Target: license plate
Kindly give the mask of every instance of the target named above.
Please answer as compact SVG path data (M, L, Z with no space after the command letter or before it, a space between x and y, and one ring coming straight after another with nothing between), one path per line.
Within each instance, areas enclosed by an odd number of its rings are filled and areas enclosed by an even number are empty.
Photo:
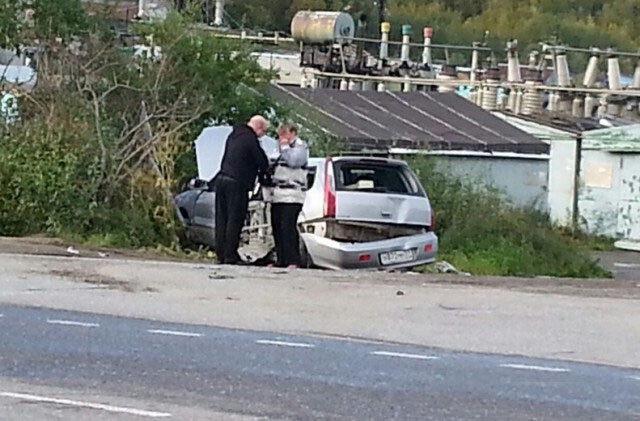
M387 265L403 263L410 262L415 260L415 250L404 250L402 251L398 251L383 253L380 254L380 260L382 265Z

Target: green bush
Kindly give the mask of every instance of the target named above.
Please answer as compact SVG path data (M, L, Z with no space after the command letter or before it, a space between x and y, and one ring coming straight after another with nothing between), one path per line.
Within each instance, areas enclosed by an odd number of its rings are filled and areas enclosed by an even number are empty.
M450 174L438 168L436 158L415 157L409 162L418 174L428 193L436 214L437 224L436 232L439 236L440 244L439 258L448 261L460 270L480 275L581 277L610 277L609 273L600 268L588 255L583 244L590 237L583 235L579 239L571 235L568 230L554 226L546 215L535 210L519 209L512 206L499 192Z
M137 30L162 48L162 54L151 59L134 56L105 32L78 33L79 45L71 49L65 41L49 40L50 32L41 39L42 50L37 61L38 82L34 91L20 96L20 122L10 126L0 126L0 235L23 235L41 233L89 241L103 245L139 247L144 246L169 245L177 239L172 198L185 180L196 175L192 142L206 125L244 121L256 113L265 113L273 108L271 100L264 92L271 74L260 67L244 43L219 38L209 33L195 34L184 17L173 14L161 23L141 26ZM74 25L50 26L60 37L75 29Z

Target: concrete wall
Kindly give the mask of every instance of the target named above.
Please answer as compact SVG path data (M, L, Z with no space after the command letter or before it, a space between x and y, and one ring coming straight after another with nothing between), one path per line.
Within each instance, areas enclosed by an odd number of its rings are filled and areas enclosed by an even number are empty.
M584 150L582 155L581 178L578 203L580 216L579 220L583 228L590 232L618 237L628 241L640 241L640 153L618 153L601 150Z
M568 138L560 140L551 140L550 145L549 175L548 208L551 220L563 226L569 226L573 223L576 167L576 153L577 143L575 139Z
M548 179L548 159L508 158L461 156L439 156L438 161L442 168L454 174L500 190L515 206L532 207L544 211L548 210L547 201Z

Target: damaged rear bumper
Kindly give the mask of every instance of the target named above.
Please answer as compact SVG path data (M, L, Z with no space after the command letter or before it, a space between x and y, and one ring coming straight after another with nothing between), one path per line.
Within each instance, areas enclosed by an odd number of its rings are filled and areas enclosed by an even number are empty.
M390 269L409 268L435 262L438 246L438 238L432 231L419 234L378 241L356 243L340 242L314 234L302 233L301 237L314 264L320 267L330 269Z

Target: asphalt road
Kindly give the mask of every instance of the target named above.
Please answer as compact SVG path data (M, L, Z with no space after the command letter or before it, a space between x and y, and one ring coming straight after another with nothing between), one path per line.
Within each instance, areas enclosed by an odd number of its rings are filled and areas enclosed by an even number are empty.
M507 356L460 353L412 346L241 331L194 325L182 325L83 313L0 305L0 419L14 420L47 419L229 419L314 419L519 420L640 420L640 370Z
M623 280L631 280L640 282L640 252L623 251L619 250L615 251L594 253L594 257L600 261L601 266L610 271L616 279Z

